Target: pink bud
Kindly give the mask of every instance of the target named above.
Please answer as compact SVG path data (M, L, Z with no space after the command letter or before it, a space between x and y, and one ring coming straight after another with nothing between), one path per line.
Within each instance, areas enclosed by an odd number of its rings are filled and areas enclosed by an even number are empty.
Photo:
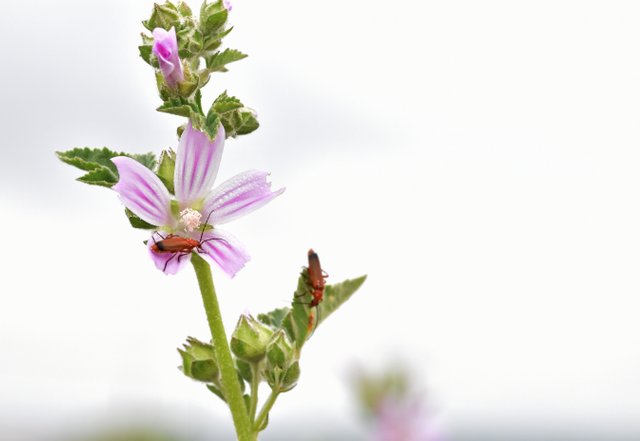
M157 57L161 71L167 84L171 87L175 87L180 82L184 79L182 66L178 52L178 47L175 29L173 26L168 32L162 28L154 28L153 35L154 40L152 50L153 54Z

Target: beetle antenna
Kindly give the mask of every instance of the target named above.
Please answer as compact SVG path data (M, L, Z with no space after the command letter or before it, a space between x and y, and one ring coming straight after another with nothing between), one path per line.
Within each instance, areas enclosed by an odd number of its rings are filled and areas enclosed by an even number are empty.
M207 217L202 227L201 235L199 239L199 242L203 242L202 241L206 227L211 216L214 211L213 209L212 209L207 216Z

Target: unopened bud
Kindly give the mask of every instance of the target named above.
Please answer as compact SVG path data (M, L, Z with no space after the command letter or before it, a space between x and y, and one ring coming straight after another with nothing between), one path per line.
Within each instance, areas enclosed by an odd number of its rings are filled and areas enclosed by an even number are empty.
M273 330L265 325L259 322L249 315L241 315L235 330L233 332L230 345L233 352L238 358L249 362L257 362L261 360L265 357L267 346L273 334Z
M274 335L271 341L267 347L267 354L268 362L267 369L274 367L278 367L283 370L287 368L293 360L294 354L293 346L290 342L284 330L279 330Z
M214 347L210 344L202 342L194 338L189 337L183 349L178 349L182 359L182 370L185 375L195 380L210 383L214 382L218 380L219 370L215 355Z

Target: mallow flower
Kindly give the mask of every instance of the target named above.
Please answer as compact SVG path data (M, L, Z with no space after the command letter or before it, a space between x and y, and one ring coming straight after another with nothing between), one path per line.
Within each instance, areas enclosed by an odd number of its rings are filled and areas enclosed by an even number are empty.
M183 67L178 52L178 46L175 28L173 27L168 31L162 28L155 28L152 33L154 41L153 42L152 51L158 61L160 69L166 82L169 87L174 87L180 82L184 80Z
M267 181L268 173L255 170L242 172L212 189L220 164L225 138L224 128L220 124L214 141L210 140L205 133L195 129L189 121L182 135L177 149L174 174L174 198L158 177L149 169L132 158L121 156L112 158L120 177L118 183L112 187L119 195L125 207L143 220L158 227L147 243L149 253L157 268L168 274L176 274L191 258L191 252L198 252L214 262L232 278L243 267L250 257L240 242L227 232L220 230L218 226L249 213L266 204L284 191L284 187L276 191L271 191L271 184ZM198 244L180 251L162 251L166 239L178 242Z

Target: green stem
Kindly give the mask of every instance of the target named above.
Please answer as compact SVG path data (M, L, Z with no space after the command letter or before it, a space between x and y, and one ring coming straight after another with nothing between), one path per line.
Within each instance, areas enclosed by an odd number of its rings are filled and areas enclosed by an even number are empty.
M277 388L274 388L266 401L263 406L259 414L254 423L253 428L257 434L260 430L260 429L264 423L280 392Z
M238 441L250 441L254 440L252 427L243 398L238 377L228 344L227 337L222 320L209 265L206 261L193 252L191 260L195 270L202 296L203 302L211 332L216 355L220 370L223 392L231 412L237 435Z
M256 414L258 401L258 388L260 380L260 363L251 363L252 377L250 402L249 417L252 422L255 421Z

